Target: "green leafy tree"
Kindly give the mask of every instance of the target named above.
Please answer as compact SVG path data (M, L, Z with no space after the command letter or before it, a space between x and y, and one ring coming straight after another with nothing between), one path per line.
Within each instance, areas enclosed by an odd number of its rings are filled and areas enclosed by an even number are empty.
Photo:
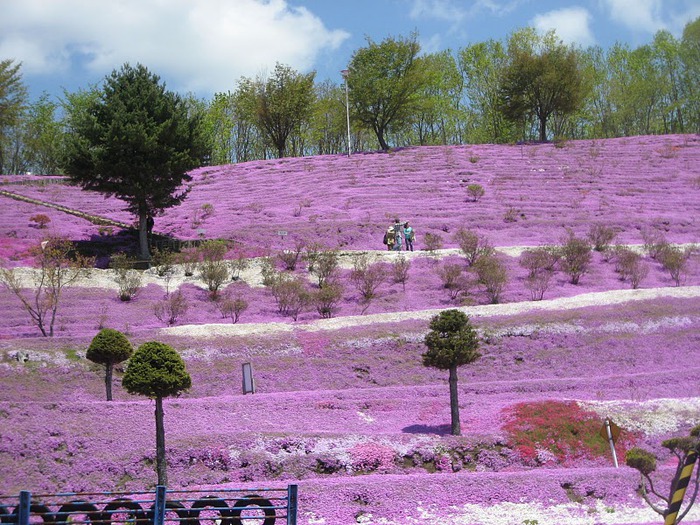
M50 100L48 93L43 93L38 100L29 105L23 128L23 140L24 148L23 155L32 173L46 174L50 175L59 173L60 153L63 140L63 135L60 122L56 118L58 104Z
M91 361L105 366L105 375L106 397L107 401L112 401L112 383L113 369L114 365L122 362L129 358L133 351L132 345L124 334L114 329L106 328L100 331L92 340L86 354L86 358Z
M19 122L25 107L28 95L27 89L22 80L22 76L20 71L21 63L16 63L11 59L0 60L0 173L5 173L6 163L6 151L9 146L10 138L13 129Z
M188 104L177 95L166 90L164 84L143 65L132 66L125 64L120 71L114 71L105 79L104 86L98 97L88 97L86 104L69 107L69 134L63 168L74 182L87 189L118 197L127 202L128 209L139 218L140 257L150 259L147 232L147 218L178 204L185 198L187 191L183 184L192 180L187 171L201 164L206 149L201 132L201 113L192 115Z
M638 447L628 450L626 456L626 465L639 471L640 475L639 492L646 503L657 513L665 518L665 523L676 525L687 515L694 503L700 487L700 468L696 466L698 455L700 451L700 424L690 430L689 436L674 437L663 441L662 446L667 449L676 457L677 463L675 473L672 479L668 497L661 494L655 486L652 475L657 469L656 458L653 453ZM686 488L691 488L691 493L685 504L685 508L681 511ZM659 502L652 500L652 496L658 498ZM695 470L693 475L693 466Z
M386 136L389 127L398 128L407 123L420 103L420 94L424 91L425 79L417 57L420 50L416 33L407 38L398 38L388 37L379 44L367 38L368 46L355 51L349 65L348 82L351 114L355 119L375 133L380 146L386 152L389 148Z
M235 136L235 112L234 95L229 92L225 93L215 93L213 101L209 105L204 122L204 132L207 138L209 144L211 163L213 165L227 164L234 161L233 155Z
M685 131L688 132L700 133L700 16L693 21L687 24L684 29L680 45L680 52L683 65L682 96L683 103L686 108L685 115Z
M507 62L507 54L504 45L500 42L493 40L467 46L459 52L459 68L463 78L464 86L463 94L465 109L468 115L467 127L464 131L465 137L464 142L502 142L508 139L511 126L500 111L499 86L502 72Z
M268 158L268 148L263 135L259 128L257 117L257 89L255 80L245 78L241 78L233 95L232 106L233 104L232 116L234 123L234 151L233 155L236 162L243 162L255 159Z
M67 239L60 237L51 237L32 249L30 253L34 256L36 268L32 275L32 283L25 282L17 268L0 267L0 282L21 301L22 307L29 315L33 323L41 332L44 337L52 337L54 333L54 325L64 289L72 284L85 274L93 264L94 260L79 256L73 256L74 245Z
M428 349L422 356L424 366L432 367L444 370L449 370L449 379L451 414L451 435L461 435L461 429L459 413L458 388L458 378L457 371L458 367L475 362L481 355L478 351L479 344L478 336L467 315L456 309L443 311L432 319L429 325L430 330L424 341Z
M422 145L439 144L443 145L460 143L461 134L460 129L462 117L459 110L459 104L463 83L456 61L449 51L445 51L438 53L430 54L419 58L421 68L424 74L423 90L416 108L411 118L413 131L412 142Z
M310 141L316 153L321 155L330 154L336 154L347 150L347 129L345 99L345 89L329 81L325 81L315 87L316 95L311 118Z
M576 51L554 40L553 33L543 38L541 45L532 47L512 44L509 48L509 62L504 68L500 86L500 108L506 118L513 122L524 122L533 116L539 124L539 141L547 141L547 123L554 113L564 115L572 113L580 107L584 98L582 76Z
M301 126L311 115L315 96L314 87L315 72L301 74L290 67L277 63L273 73L267 80L260 77L254 82L257 125L267 141L272 144L280 158L285 156L288 146L288 140L293 133L299 133Z
M159 485L167 486L167 466L165 454L165 439L163 401L165 397L177 396L191 387L191 378L181 357L171 346L158 342L152 341L141 344L129 361L122 382L123 386L129 393L145 396L155 400L156 444L156 468Z

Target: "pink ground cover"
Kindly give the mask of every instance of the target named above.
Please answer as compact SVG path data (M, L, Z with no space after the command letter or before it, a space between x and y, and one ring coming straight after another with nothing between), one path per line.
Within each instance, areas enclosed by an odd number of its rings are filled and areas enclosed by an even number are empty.
M695 135L667 135L570 142L564 144L482 145L407 148L392 152L282 159L203 168L193 171L193 187L184 203L157 216L154 231L183 239L218 238L237 240L253 254L290 245L296 236L322 242L330 248L338 246L356 249L380 249L383 232L394 217L413 222L420 249L425 232L443 235L446 247L455 246L450 236L460 225L486 234L496 246L534 245L557 242L568 227L583 236L593 223L601 222L620 230L620 242L641 243L640 229L653 227L665 233L671 242L698 242L700 227L696 219L700 211L698 168L700 161L700 139ZM3 189L129 223L135 219L125 214L123 202L71 186L20 184L24 176L6 177ZM30 227L27 214L20 209L11 222L2 221L2 239L15 230L17 238L41 239L41 233ZM465 189L469 184L482 184L486 194L477 202L471 202ZM58 230L70 236L84 234L77 225ZM202 220L204 205L213 206L213 213ZM20 206L2 197L8 209ZM280 230L289 232L284 239L277 235Z
M635 492L639 474L628 468L613 469L609 458L580 458L571 464L548 464L534 468L515 453L503 428L504 417L517 402L571 399L620 421L628 435L660 455L662 476L667 482L673 463L658 443L668 435L681 435L698 422L700 350L699 298L666 298L568 310L473 316L481 337L481 359L458 370L463 437L450 436L447 373L421 366L427 319L378 323L360 327L308 331L318 314L306 311L296 323L278 313L268 291L241 283L229 284L251 302L240 323L286 322L293 329L282 333L199 338L162 332L152 306L164 296L163 287L151 283L125 304L113 290L75 287L65 291L54 338L42 339L6 289L0 295L0 492L137 490L155 485L153 402L125 394L119 383L123 368L116 370L113 403L105 402L102 369L84 359L86 347L101 325L124 330L135 345L154 338L173 345L184 357L193 380L192 390L165 403L167 452L171 485L176 488L216 488L300 483L300 524L494 524L549 523L638 525L659 522ZM426 232L443 235L447 248L456 246L450 237L460 225L478 231L498 247L557 243L568 227L583 236L596 221L617 228L620 242L640 244L645 227L662 232L670 242L689 243L700 240L699 138L681 135L533 145L409 148L390 153L289 159L196 169L189 199L156 219L156 231L181 238L216 237L235 240L248 256L272 253L300 238L346 249L381 249L381 233L397 214L418 230L418 249ZM38 212L51 217L50 227L78 241L110 236L87 221L45 208L0 197L0 256L14 265L26 262L26 249L46 235L29 221ZM430 257L412 259L408 286L386 282L366 314L454 307L434 270L441 263ZM28 184L20 176L0 179L8 190L130 223L122 203L63 184ZM590 272L574 286L559 272L544 299L630 288L597 252ZM182 287L191 307L178 324L226 323L195 278ZM530 301L517 259L502 255L510 278L502 299L505 304ZM672 280L656 261L646 258L650 271L641 288L673 288ZM357 294L344 273L345 290L338 317L360 315ZM241 363L254 365L257 394L241 395ZM699 286L698 260L692 260L682 285ZM483 184L486 194L472 203L464 191L469 183ZM467 301L478 308L489 300L477 289ZM201 210L209 203L215 212L202 220ZM684 523L700 523L697 512Z

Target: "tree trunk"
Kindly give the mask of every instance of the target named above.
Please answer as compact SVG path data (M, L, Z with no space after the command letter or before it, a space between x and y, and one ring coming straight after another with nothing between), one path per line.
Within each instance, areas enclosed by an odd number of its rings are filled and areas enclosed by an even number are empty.
M106 397L107 401L112 401L112 379L113 365L111 362L106 364L105 382L106 390Z
M451 434L456 436L461 435L461 431L459 411L458 392L458 386L457 367L453 365L449 370L450 406L451 404Z
M546 125L547 119L544 117L540 117L539 122L540 120L540 136L539 138L540 142L547 142Z
M147 213L145 209L140 211L139 216L139 237L140 255L141 259L146 261L150 260L150 254L148 240L147 217Z
M167 486L167 467L165 453L165 439L164 424L163 401L161 396L155 398L156 408L155 407L156 428L156 466L158 482L159 485Z
M383 151L388 151L389 147L384 137L384 129L382 128L376 128L376 133L380 147Z

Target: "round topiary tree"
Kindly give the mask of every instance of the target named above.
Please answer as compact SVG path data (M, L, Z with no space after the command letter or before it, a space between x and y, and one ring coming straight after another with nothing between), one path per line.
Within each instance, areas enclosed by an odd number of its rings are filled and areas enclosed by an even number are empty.
M112 401L112 386L113 366L124 361L130 357L133 351L132 345L123 333L113 329L105 328L100 331L92 340L86 354L87 359L91 361L105 366L105 375L106 397L107 401Z
M181 357L170 345L153 341L141 344L130 360L122 381L124 388L130 393L146 396L155 400L156 438L156 467L159 485L167 486L167 468L165 454L165 435L163 419L163 398L178 395L191 386L191 378Z
M470 322L469 317L459 310L453 309L444 311L432 318L429 326L430 331L426 336L424 342L428 349L422 356L423 365L449 371L449 378L451 413L451 435L461 435L458 399L458 384L457 367L473 362L481 356L477 349L479 345L478 336Z

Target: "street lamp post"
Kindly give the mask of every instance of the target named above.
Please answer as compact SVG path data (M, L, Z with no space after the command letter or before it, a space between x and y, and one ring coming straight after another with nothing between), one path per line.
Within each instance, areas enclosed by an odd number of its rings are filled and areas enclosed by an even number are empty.
M347 131L347 153L349 158L351 155L351 141L350 124L349 103L349 99L348 80L349 70L346 69L341 71L345 83L346 107Z

